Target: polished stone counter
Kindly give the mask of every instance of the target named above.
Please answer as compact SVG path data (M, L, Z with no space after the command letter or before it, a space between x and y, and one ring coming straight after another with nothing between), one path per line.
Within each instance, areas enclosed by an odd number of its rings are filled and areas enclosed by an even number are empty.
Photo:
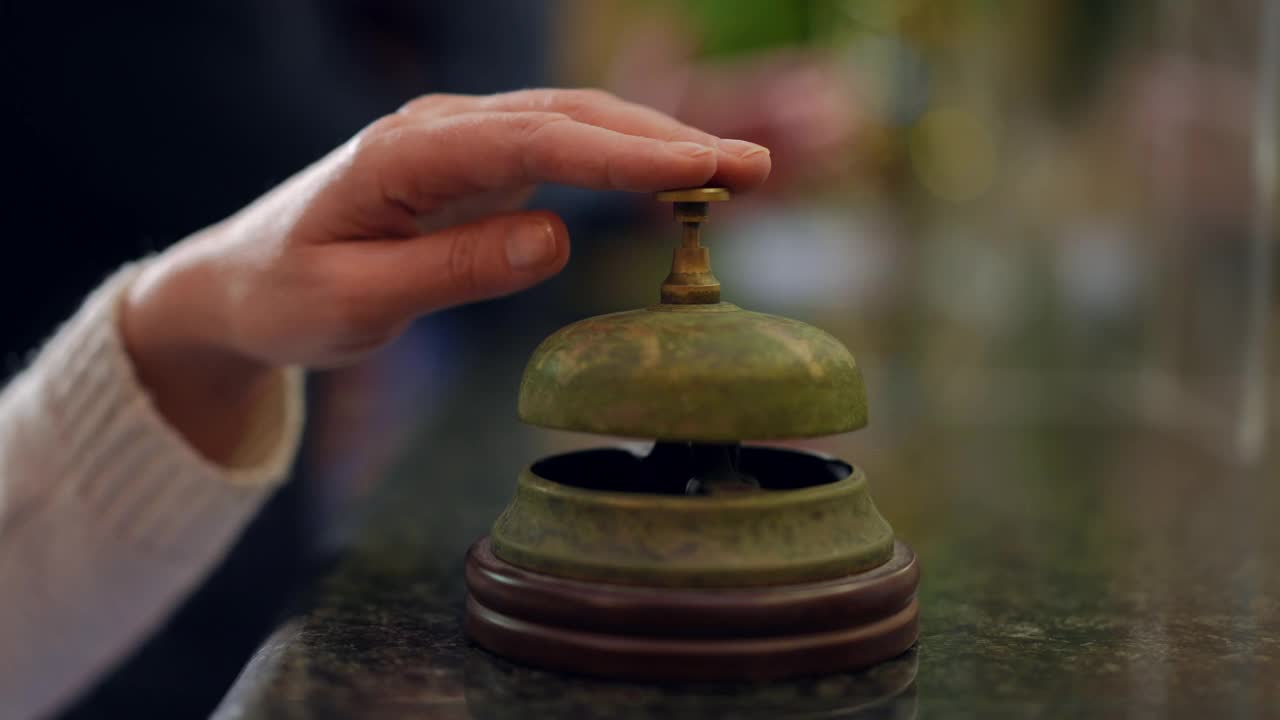
M1244 468L1192 436L1144 429L1124 422L913 426L842 437L819 447L859 462L868 471L877 502L900 536L914 546L922 561L922 638L914 651L867 672L761 685L661 686L603 682L536 671L509 664L468 644L460 629L462 556L468 544L483 532L506 501L523 459L582 443L492 420L484 403L467 402L422 431L425 439L379 489L357 541L313 592L309 604L279 629L253 658L219 710L218 718L296 718L963 717L1030 716L1280 717L1280 485L1271 462Z

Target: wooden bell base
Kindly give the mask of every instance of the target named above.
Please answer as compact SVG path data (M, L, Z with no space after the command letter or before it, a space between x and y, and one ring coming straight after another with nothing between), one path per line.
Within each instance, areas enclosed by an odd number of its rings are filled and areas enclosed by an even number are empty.
M513 660L544 668L621 679L652 681L762 680L861 669L909 650L918 637L918 606L915 595L920 575L914 553L904 544L896 541L892 558L882 566L850 576L823 581L752 588L669 588L629 586L564 579L520 569L495 556L487 536L473 545L466 559L466 633L480 646Z

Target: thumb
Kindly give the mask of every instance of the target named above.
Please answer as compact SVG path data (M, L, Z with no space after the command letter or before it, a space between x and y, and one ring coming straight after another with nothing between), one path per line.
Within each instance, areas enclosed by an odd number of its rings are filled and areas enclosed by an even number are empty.
M562 220L553 213L533 211L496 215L415 238L397 241L382 241L362 249L374 251L364 257L370 280L382 287L402 314L414 316L453 306L507 295L530 287L554 275L563 268L569 257L568 233Z

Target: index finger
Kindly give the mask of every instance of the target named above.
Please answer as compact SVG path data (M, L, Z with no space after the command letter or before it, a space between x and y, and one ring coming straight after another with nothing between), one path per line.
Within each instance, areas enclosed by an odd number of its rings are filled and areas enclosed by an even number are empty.
M652 108L624 100L603 90L542 88L516 91L485 96L451 95L428 95L411 101L401 108L402 113L424 117L439 117L470 112L500 111L517 112L552 112L565 114L575 120L630 135L669 141L689 141L715 148L717 152L717 171L711 182L743 190L758 186L770 173L770 160L767 148L740 140L721 138L683 123L668 115Z
M717 174L717 153L713 147L686 141L667 141L631 135L574 120L564 114L539 112L478 112L419 122L410 121L395 125L364 141L359 162L376 175L377 185L390 199L420 213L430 211L445 200L476 193L549 182L594 189L645 192L704 185ZM740 184L728 184L733 189L749 189Z

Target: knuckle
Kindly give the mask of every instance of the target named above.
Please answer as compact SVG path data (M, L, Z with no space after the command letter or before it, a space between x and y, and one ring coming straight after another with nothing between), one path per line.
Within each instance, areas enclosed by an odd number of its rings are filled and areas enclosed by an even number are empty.
M563 164L566 152L561 143L551 142L546 133L559 124L573 122L571 117L562 113L536 113L524 117L517 121L517 141L522 174L525 179L535 178L542 174L555 172L558 167Z
M420 111L428 109L435 101L435 95L430 95L418 96L404 103L397 109L395 114L402 115L413 114Z
M430 138L439 130L439 123L428 124L408 122L404 116L390 115L378 119L360 131L348 144L348 156L350 164L369 172L375 178L395 167L409 144Z
M362 157L395 140L404 129L403 117L394 114L381 117L363 128L352 140L352 149L356 155Z
M554 95L554 101L550 104L571 114L580 114L589 113L603 105L616 101L616 97L611 93L593 87L552 91Z
M486 96L482 103L485 109L492 110L501 110L505 108L522 108L537 109L547 107L552 101L555 90L543 88L525 88Z
M565 94L569 102L584 106L596 105L617 100L616 96L612 93L598 88L574 88L560 91Z
M397 115L409 115L426 113L442 110L455 103L463 96L446 93L431 93L413 98L405 103L396 111Z
M366 136L383 136L394 133L406 125L404 116L397 114L390 114L378 118L363 129L360 134Z
M460 298L474 297L479 290L480 285L477 271L476 244L468 233L458 232L452 235L449 253L448 272L450 287Z
M527 139L534 137L545 130L549 126L571 120L569 115L559 112L528 112L512 114L508 117L512 127Z

